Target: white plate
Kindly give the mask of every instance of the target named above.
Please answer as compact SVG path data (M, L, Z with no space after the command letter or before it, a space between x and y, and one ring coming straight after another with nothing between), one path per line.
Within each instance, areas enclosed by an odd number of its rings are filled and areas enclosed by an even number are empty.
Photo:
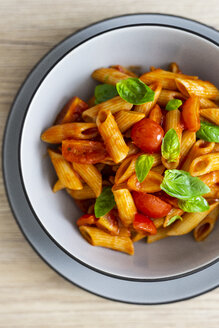
M58 46L44 58L30 75L20 91L12 109L9 119L5 135L4 150L4 172L6 185L12 208L19 221L22 226L34 219L34 212L26 193L21 176L20 166L18 152L20 144L19 143L22 130L23 121L30 103L36 91L43 80L47 74L58 61L74 47L85 40L105 31L113 29L119 26L126 26L128 21L130 25L137 26L135 25L150 24L154 22L157 24L177 26L181 28L191 29L193 33L202 30L202 34L213 42L218 42L218 32L197 23L180 18L163 15L132 15L130 16L119 17L99 23L85 29L70 37ZM150 271L156 274L149 276L148 273L148 267L151 271L151 263L147 261L147 266L143 268L146 270L146 275L135 271L134 275L128 271L126 266L127 275L122 271L122 276L126 275L128 278L153 279L166 276L162 272ZM157 295L157 299L152 301L152 303L170 301L169 296L174 300L184 298L187 296L177 295L165 295L158 292ZM99 266L95 263L95 267L100 270L113 274L120 275L121 268L117 268L113 267L113 272L104 267ZM114 298L132 302L138 302L137 300L138 296L128 295L126 291L126 296L118 297L118 295ZM195 263L194 267L189 266L189 271L199 268L209 262L205 259L204 263ZM103 250L103 254L101 252L95 254L102 256L106 254L114 260L116 255L114 251L111 256L108 250ZM139 283L139 290L145 286L153 285L153 288L162 282L157 283ZM215 246L215 241L214 239L205 247L209 247L210 252L214 252ZM215 279L209 280L210 286L208 285L207 289L215 287L218 282L217 277L215 285ZM200 275L207 271L205 270L201 272L185 278L180 278L181 284L183 280ZM82 270L90 270L71 260L72 265L76 266ZM152 297L149 293L144 302L139 295L139 303L150 303L148 296ZM89 249L89 255L94 252L94 249L85 243L84 250ZM133 264L132 268L138 267L139 263L134 256L132 259ZM119 280L100 275L109 281L117 281L121 283L125 280ZM188 292L189 296L197 294L197 290L192 291L191 287ZM97 286L93 286L89 288L81 283L79 284L84 287L94 291ZM110 285L108 289L110 296L108 296L106 290L103 294L105 297L112 297L110 290ZM176 238L172 241L172 245L171 249L175 248L177 243ZM140 244L139 249L144 248L145 253L148 246L144 244ZM193 261L195 261L198 255L198 251L203 252L202 248L195 253L196 256L192 257ZM206 270L216 269L218 274L218 267L215 263L212 267ZM206 291L206 286L200 286L200 292ZM168 281L168 284L172 283L176 286L176 280ZM32 170L33 175L28 177L33 179L36 170ZM25 165L26 155L24 155L22 165ZM155 246L155 253L156 251L158 256L158 250L163 247L157 246L157 252ZM56 267L56 259L54 259L52 265ZM33 194L35 195L31 199L32 203L37 195L38 194ZM127 283L127 286L131 286L134 282ZM210 259L210 261L216 260L216 256ZM34 209L35 210L39 211L39 206ZM172 276L167 271L166 275ZM40 238L41 235L37 235L36 238ZM179 275L184 271L178 271ZM73 282L77 283L77 277ZM162 281L164 287L167 282L163 282ZM27 188L28 179L25 183ZM186 255L192 254L189 251ZM124 264L123 256L121 255L122 260ZM46 124L44 119L42 124ZM46 170L45 175L49 173ZM152 260L152 269L154 264ZM48 185L46 189L50 189ZM146 261L143 257L142 261ZM97 294L101 294L98 290ZM41 221L44 218L40 217ZM122 270L125 270L123 265ZM42 252L41 247L40 248L40 252ZM176 271L174 275L178 274ZM158 299L160 296L160 302ZM92 266L89 262L87 263Z

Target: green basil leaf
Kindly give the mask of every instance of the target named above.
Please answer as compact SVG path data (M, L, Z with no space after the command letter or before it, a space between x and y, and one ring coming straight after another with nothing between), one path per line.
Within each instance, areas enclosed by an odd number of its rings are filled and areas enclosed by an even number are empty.
M175 129L171 128L173 129L168 130L164 137L162 141L161 151L162 155L169 163L171 162L175 162L177 159L180 153L180 144L178 136L175 130Z
M169 101L168 102L165 108L167 111L171 111L177 109L182 105L182 101L178 99L172 99Z
M206 193L210 192L210 190L208 186L202 181L198 178L196 177L192 177L187 171L172 169L174 170L166 170L165 173L164 178L161 185L160 184L161 189L171 196L181 199L187 200L191 198L200 196Z
M152 166L154 161L154 157L150 155L142 155L140 156L139 156L136 162L135 167L136 174L137 178L140 183L143 182L146 177Z
M219 143L219 126L213 124L208 122L201 122L201 126L199 130L198 130L196 134L197 138L202 139L209 142L214 142Z
M181 219L179 220L183 221L183 218L181 216L177 215L176 215L172 217L168 222L166 226L168 226L175 222L176 220Z
M100 195L96 200L94 207L95 216L98 218L106 214L116 205L113 193L111 189L111 187L104 187L101 194Z
M127 78L129 79L122 80L117 83L116 86L119 96L126 101L135 105L138 105L143 104L147 102L153 101L154 99L155 92L139 79L137 78Z
M196 197L186 200L179 200L178 203L179 206L183 211L191 213L196 212L203 212L207 211L210 207L206 199L201 196L197 197Z
M101 85L96 86L95 91L95 104L98 104L113 98L117 96L118 94L118 93L115 86L108 84L99 84Z

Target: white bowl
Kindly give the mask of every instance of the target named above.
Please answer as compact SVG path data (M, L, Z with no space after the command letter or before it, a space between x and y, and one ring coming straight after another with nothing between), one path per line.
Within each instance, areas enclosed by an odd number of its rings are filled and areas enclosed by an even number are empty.
M135 244L135 255L131 256L99 247L93 247L84 240L78 230L75 223L81 212L64 190L54 194L51 188L56 179L54 170L46 153L47 145L40 141L40 134L48 127L52 125L57 114L69 98L76 95L86 100L93 94L95 83L90 76L93 70L100 67L105 67L115 64L120 64L125 66L134 65L142 66L142 71L148 70L151 65L164 68L171 62L177 62L184 73L198 75L201 79L209 80L219 86L219 72L218 49L216 45L209 41L192 33L173 28L157 26L133 26L113 30L94 37L75 48L57 63L41 83L30 104L23 126L20 151L21 171L26 192L36 216L52 239L70 255L86 265L104 273L123 278L144 280L151 279L164 279L171 278L197 270L209 264L217 259L219 254L219 224L204 243L196 243L191 235L168 238L152 244L146 244L144 240Z

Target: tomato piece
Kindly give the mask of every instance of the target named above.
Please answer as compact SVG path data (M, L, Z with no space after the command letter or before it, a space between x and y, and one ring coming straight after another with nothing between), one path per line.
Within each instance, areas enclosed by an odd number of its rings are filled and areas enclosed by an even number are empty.
M140 148L143 151L148 153L152 153L159 152L161 147L162 140L164 136L164 131L160 125L152 120L148 118L144 118L138 122L132 127L131 134L131 138L136 146Z
M88 108L88 104L86 103L78 97L74 97L68 101L56 118L55 123L55 124L59 124L68 123L74 122L79 120L81 116L82 112Z
M70 162L74 162L82 164L95 164L104 160L108 155L102 142L83 140L75 140L72 139L68 140L63 140L62 143L62 154L65 159Z
M112 210L106 214L98 219L96 223L96 226L105 231L113 235L119 235L119 231L118 220L116 219L115 212Z
M95 224L97 220L95 216L91 214L85 214L79 218L76 223L78 226L85 225L91 225Z
M140 212L153 218L160 218L167 215L171 209L172 207L171 205L165 202L159 198L151 194L147 194L147 193L133 191L132 193L135 204L137 208Z
M145 233L148 235L153 235L157 233L157 230L152 220L147 216L137 213L136 212L135 217L133 223L133 228L138 231L141 232Z
M200 106L199 97L197 96L191 96L191 97L187 99L183 105L182 110L182 116L185 126L189 131L194 132L198 131L200 128L200 121L199 110Z

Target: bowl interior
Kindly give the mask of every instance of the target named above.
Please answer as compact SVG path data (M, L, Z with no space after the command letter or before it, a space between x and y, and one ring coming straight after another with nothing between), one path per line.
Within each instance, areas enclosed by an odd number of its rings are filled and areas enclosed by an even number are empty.
M219 224L204 243L196 243L191 235L169 238L147 245L144 240L135 244L135 255L131 256L99 247L93 247L84 240L78 231L75 223L77 218L81 215L80 211L64 190L54 194L51 188L56 179L54 171L47 154L47 145L40 141L40 134L48 127L52 125L57 114L70 97L77 95L86 101L92 95L96 84L91 78L91 74L96 68L119 64L126 66L135 65L142 67L142 72L148 70L151 65L164 68L171 62L177 62L184 73L198 75L201 79L209 80L219 86L219 72L218 50L216 45L200 37L185 31L173 28L154 26L137 26L122 28L104 33L89 40L74 49L58 62L45 78L35 94L30 105L24 122L22 134L20 152L21 170L27 194L36 215L49 234L70 254L79 260L96 269L114 275L136 279L153 279L171 277L191 271L209 263L217 258L219 254Z

